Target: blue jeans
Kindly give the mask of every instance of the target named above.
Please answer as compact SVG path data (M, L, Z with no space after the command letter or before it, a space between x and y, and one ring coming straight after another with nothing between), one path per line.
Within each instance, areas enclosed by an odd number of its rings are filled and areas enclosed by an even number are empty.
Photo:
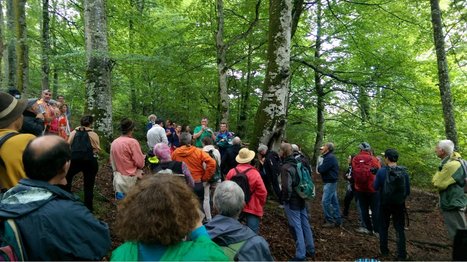
M240 221L245 221L247 226L253 231L258 235L260 222L260 217L257 216L249 213L245 213L243 212L240 216Z
M289 227L294 238L296 247L295 258L300 259L304 259L306 256L306 251L307 251L313 254L315 253L315 248L314 244L313 235L308 219L308 213L306 207L299 210L294 210L290 209L289 204L285 204L284 207L287 218L288 219Z
M339 203L337 195L337 182L333 182L335 183L324 183L322 200L322 204L325 220L330 223L334 223L339 225L342 223L340 211Z

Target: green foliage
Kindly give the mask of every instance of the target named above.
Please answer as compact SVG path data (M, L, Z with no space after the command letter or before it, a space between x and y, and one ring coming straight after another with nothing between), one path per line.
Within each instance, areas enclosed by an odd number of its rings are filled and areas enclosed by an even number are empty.
M322 1L322 34L321 58L315 59L317 2L307 2L292 43L292 74L286 134L287 141L300 144L305 153L312 155L317 126L316 109L315 70L319 70L324 85L325 117L324 140L335 142L336 154L344 168L348 154L357 154L359 142L368 141L378 154L389 148L396 148L400 153L400 164L407 166L416 185L430 187L431 176L439 163L433 152L436 141L445 137L431 27L429 1ZM168 1L115 0L107 2L109 52L113 61L112 78L113 126L117 137L119 121L126 116L138 122L135 136L144 147L146 117L153 112L161 119L169 118L179 124L197 126L201 117L207 116L213 129L218 116L217 107L218 92L215 42L216 20L215 1L200 0ZM76 125L85 108L84 84L86 60L82 1L68 1L50 0L52 49L50 55L51 72L50 81L66 99L72 111L72 124ZM260 101L266 66L268 22L268 2L262 0L259 11L259 20L250 35L230 46L227 52L228 76L228 91L231 99L229 126L233 132L239 123L241 98L247 87L247 74L251 73L246 125L243 141L251 140L253 121ZM467 37L464 31L467 25L466 0L448 2L443 10L453 101L461 152L467 157ZM29 57L29 84L27 97L40 96L41 82L41 1L30 1L27 10ZM254 17L257 0L225 1L225 40L227 44L246 31ZM247 62L249 46L252 50L250 69Z

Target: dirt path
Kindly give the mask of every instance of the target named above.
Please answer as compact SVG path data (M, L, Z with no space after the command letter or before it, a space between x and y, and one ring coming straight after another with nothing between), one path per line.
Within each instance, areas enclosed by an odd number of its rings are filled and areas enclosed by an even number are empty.
M451 260L451 249L440 211L437 207L437 196L432 194L414 190L408 200L407 204L409 212L410 222L409 228L406 232L407 242L407 249L410 260L433 261ZM358 221L355 207L351 208L349 219L345 221L342 228L320 228L324 221L321 205L322 184L317 182L317 198L309 203L309 208L315 243L317 260L355 260L361 258L378 258L379 243L377 237L360 234L355 231ZM278 204L272 201L268 201L260 228L260 234L269 242L271 251L277 260L287 260L293 257L295 251L294 242L289 231L284 211ZM117 207L113 201L111 173L107 166L102 166L97 177L95 201L96 216L108 223L112 229ZM389 246L391 254L395 255L395 234L391 225L389 236ZM121 243L121 239L112 234L113 249ZM79 188L81 184L80 176L77 176L74 185L75 190L79 193ZM343 192L339 192L339 198L343 200ZM393 256L388 259L394 260Z

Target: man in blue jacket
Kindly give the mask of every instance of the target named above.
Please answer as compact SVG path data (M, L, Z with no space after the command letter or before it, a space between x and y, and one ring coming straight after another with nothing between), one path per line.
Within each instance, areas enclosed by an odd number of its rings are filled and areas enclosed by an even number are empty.
M72 260L100 260L108 251L111 245L109 230L107 224L97 220L92 214L79 200L76 196L62 189L58 185L66 185L66 175L70 165L71 151L68 143L59 136L43 136L30 141L23 154L23 163L26 174L29 179L21 179L19 184L5 193L0 203L0 218L5 219L11 218L15 220L23 242L26 260L36 261L43 260L55 261Z
M393 221L393 225L396 231L397 255L397 260L402 261L407 259L405 231L405 211L406 213L405 200L410 193L410 183L406 168L402 166L398 166L397 163L399 156L398 152L394 149L387 149L384 155L385 159L384 160L386 165L377 171L374 183L374 189L379 191L381 199L380 214L381 226L379 234L380 234L380 251L382 256L389 256L388 241L388 230L390 223L391 215Z
M324 144L320 149L323 159L322 164L318 166L318 172L322 177L324 185L323 187L322 204L325 220L324 228L328 228L340 226L342 223L338 198L337 193L337 186L338 174L339 168L337 159L332 152L334 151L334 144L329 142Z

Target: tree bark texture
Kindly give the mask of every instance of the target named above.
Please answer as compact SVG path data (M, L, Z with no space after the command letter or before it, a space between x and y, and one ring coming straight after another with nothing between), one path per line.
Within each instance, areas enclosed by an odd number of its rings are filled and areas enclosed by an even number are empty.
M16 88L22 92L26 92L27 87L28 83L28 51L27 36L26 19L25 8L26 0L14 0L15 9L16 31L16 58L17 56L16 65L16 75L17 83Z
M246 68L247 73L246 78L246 85L242 85L240 89L241 91L240 96L239 115L237 123L237 131L239 137L244 137L247 135L246 122L248 118L249 103L249 99L250 93L252 89L251 79L252 71L251 73L252 67L252 55L253 49L251 44L248 45L247 70Z
M217 59L218 79L218 111L220 115L221 122L228 122L229 118L229 98L228 91L227 74L226 57L226 53L227 49L224 43L224 5L223 0L216 0L217 21L216 42Z
M2 1L0 1L0 87L3 87L4 79L2 68L3 59L4 49L4 40L5 42L4 35L4 23L3 8Z
M16 45L15 22L15 9L13 0L6 0L7 18L7 23L6 38L8 43L7 50L7 59L5 63L6 75L6 80L8 88L12 87L16 87Z
M49 14L49 0L42 0L42 52L41 56L42 86L42 90L49 89L50 85L49 81L50 69L49 56L51 48L50 39L50 29L49 25L50 21Z
M112 136L112 115L111 78L112 63L108 54L107 28L105 8L105 0L85 0L84 3L86 54L87 58L86 79L86 111L95 117L95 121L94 128L104 136L103 143L104 147L108 149Z
M321 74L316 69L314 72L315 86L315 90L317 97L317 106L316 121L317 125L315 142L313 150L312 165L315 165L320 154L320 148L323 143L324 135L325 119L324 115L325 109L325 96L324 87L322 83ZM322 39L321 40L322 32L322 8L321 1L317 0L317 6L316 23L317 29L316 33L315 50L314 55L315 61L319 61L321 57L321 53Z
M256 146L260 143L266 144L270 148L276 150L279 148L281 141L283 137L286 124L286 109L289 93L290 61L290 53L292 10L292 0L270 0L269 13L269 25L268 48L267 56L268 58L268 63L261 101L256 114L255 121L255 128L252 146Z
M431 10L431 18L433 29L434 43L436 51L439 85L439 87L442 105L445 130L446 137L452 141L458 147L458 142L457 133L451 94L448 65L446 56L444 35L443 33L441 12L439 4L439 0L430 0Z

